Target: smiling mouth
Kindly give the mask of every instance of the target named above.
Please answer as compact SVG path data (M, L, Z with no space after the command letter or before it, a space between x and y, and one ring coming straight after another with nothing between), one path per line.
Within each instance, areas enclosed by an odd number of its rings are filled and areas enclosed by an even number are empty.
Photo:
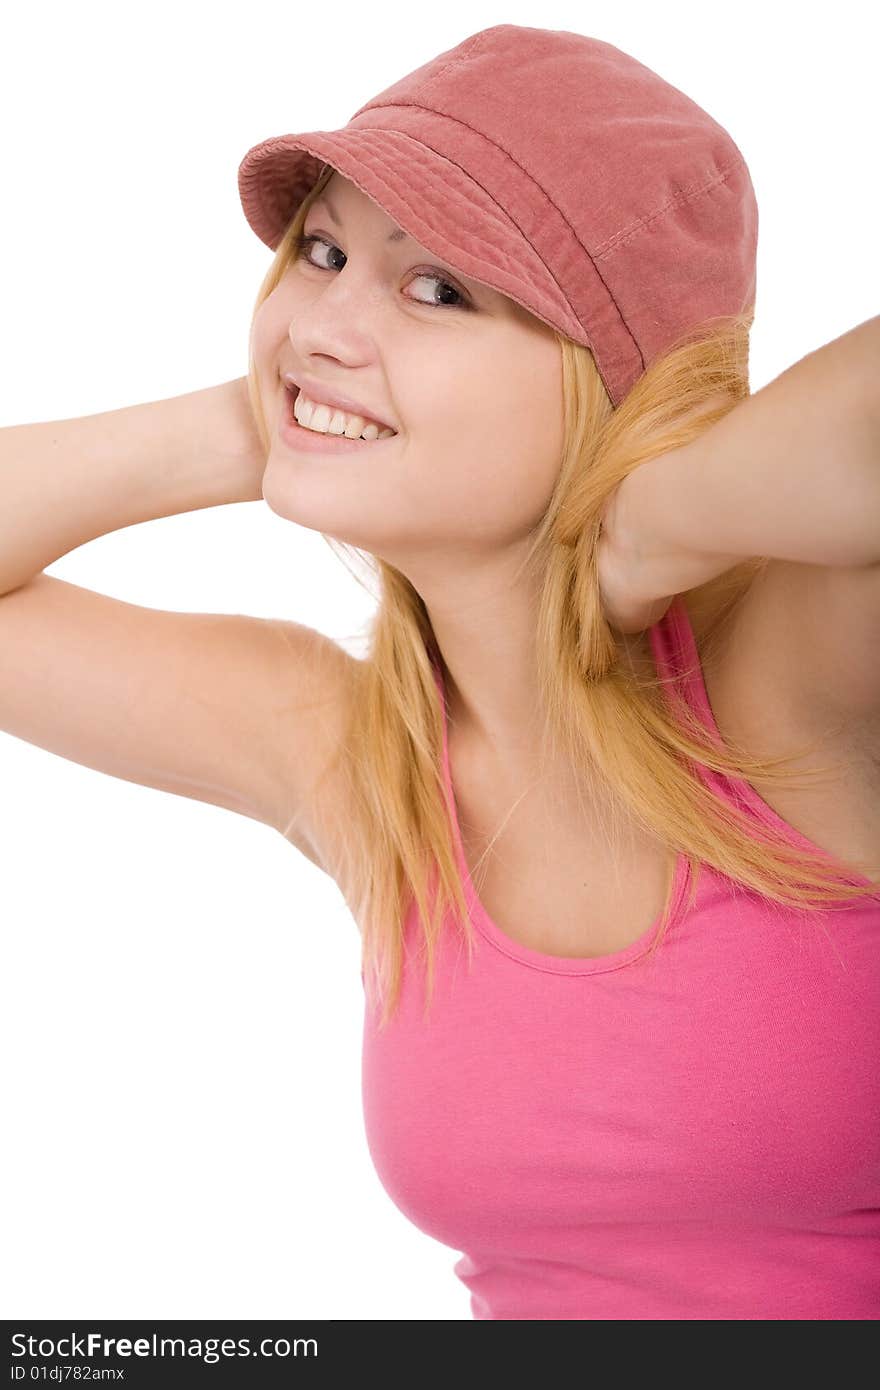
M285 383L285 406L288 421L297 428L304 430L311 434L334 439L344 440L353 443L369 443L384 442L389 439L397 437L397 430L385 435L385 439L363 439L361 435L355 436L347 434L344 430L338 433L329 429L319 430L297 420L294 407L301 390L298 386L293 387ZM368 417L362 417L367 425L375 425L381 430L390 430L390 426L380 426L377 421L372 420ZM332 412L337 408L328 407Z
M384 438L371 439L360 436L353 437L344 433L335 433L329 430L319 430L313 429L297 420L294 410L294 405L301 388L295 389L285 384L284 414L285 428L293 431L296 435L302 434L313 440L325 439L330 444L336 443L339 448L356 450L375 446L384 442L390 443L399 436L396 431Z

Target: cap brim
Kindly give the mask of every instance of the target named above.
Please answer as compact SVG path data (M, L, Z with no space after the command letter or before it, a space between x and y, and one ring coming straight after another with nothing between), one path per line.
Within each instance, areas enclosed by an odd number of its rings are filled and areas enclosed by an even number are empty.
M323 164L327 163L367 194L409 235L456 270L509 297L547 324L583 342L584 330L547 266L504 210L459 165L406 134L391 130L349 129L338 132L319 131L273 137L251 148L237 170L239 193L245 216L257 236L272 250L276 250L300 203L317 181Z

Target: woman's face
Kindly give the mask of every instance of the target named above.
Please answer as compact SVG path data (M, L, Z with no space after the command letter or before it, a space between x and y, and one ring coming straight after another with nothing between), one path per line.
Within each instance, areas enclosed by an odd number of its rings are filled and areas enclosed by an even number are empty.
M352 182L335 173L306 216L303 232L323 239L307 243L255 315L252 345L260 392L272 440L263 481L263 497L276 514L356 546L401 567L431 551L482 556L524 540L542 517L557 477L562 447L562 378L560 350L551 329L507 296L459 273L409 236L390 242L395 222ZM308 376L332 393L355 399L397 431L396 436L341 454L304 451L286 443L277 430L287 403L283 375Z

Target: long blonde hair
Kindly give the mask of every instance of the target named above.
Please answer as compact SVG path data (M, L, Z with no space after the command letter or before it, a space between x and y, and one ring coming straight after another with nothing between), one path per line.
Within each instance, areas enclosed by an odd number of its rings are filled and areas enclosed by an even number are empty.
M649 366L617 408L613 407L589 350L559 334L564 390L564 447L556 487L523 564L539 581L536 652L548 733L585 780L665 845L670 853L666 900L652 950L656 950L671 920L674 860L684 851L690 868L689 906L693 905L701 863L785 907L809 913L880 890L880 882L853 883L853 868L834 858L801 851L722 800L701 780L693 763L737 779L774 784L809 774L783 769L802 749L775 759L760 759L711 737L669 682L635 673L603 616L595 568L602 508L619 482L642 462L690 442L749 394L748 347L753 311L701 324ZM376 580L378 606L369 623L368 656L356 663L348 726L327 774L339 768L346 788L344 854L339 879L361 933L364 982L369 1001L382 1007L380 1027L387 1027L398 1006L404 961L403 928L410 909L416 907L427 964L426 1012L433 993L436 946L447 912L463 934L470 961L475 939L457 861L442 772L443 715L432 663L443 666L427 610L417 590L395 566L324 535L342 562L353 556ZM694 591L716 614L709 648L768 562L754 556ZM305 213L334 171L326 165L285 233L257 295L255 313L298 253ZM248 381L252 408L268 454L270 444L251 357Z

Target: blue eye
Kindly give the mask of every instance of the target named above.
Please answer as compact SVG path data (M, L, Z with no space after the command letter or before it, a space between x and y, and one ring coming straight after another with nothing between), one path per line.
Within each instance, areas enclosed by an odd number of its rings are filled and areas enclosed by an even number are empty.
M417 272L413 278L434 280L442 289L458 297L458 302L450 303L448 299L431 305L425 301L413 301L426 307L472 309L473 305L466 293L444 278L439 273L425 270ZM316 234L302 236L295 256L295 260L305 260L316 269L327 270L334 268L330 266L317 265L308 254L313 244L324 246L330 251L339 251L340 249L327 239Z

